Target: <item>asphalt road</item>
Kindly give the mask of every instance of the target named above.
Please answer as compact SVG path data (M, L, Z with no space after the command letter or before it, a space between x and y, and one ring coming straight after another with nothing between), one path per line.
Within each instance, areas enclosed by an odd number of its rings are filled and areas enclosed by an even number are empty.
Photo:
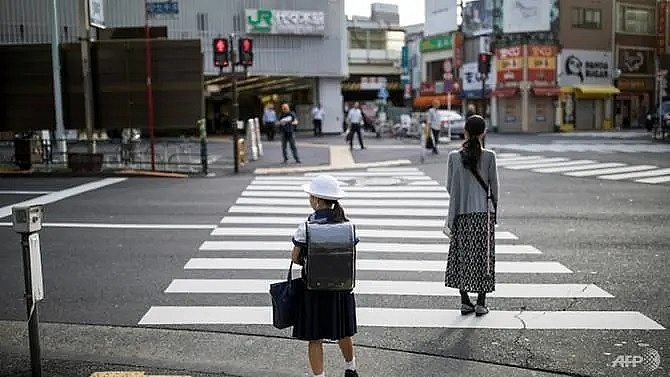
M403 308L413 311L398 315L402 322L392 326L389 319L381 319L373 326L361 325L355 340L366 352L390 350L401 352L375 355L375 360L358 359L359 368L370 376L403 357L425 355L446 360L463 359L524 368L500 375L521 375L521 371L549 371L588 376L662 376L670 369L670 335L666 329L670 324L670 258L667 251L670 246L670 181L655 184L635 182L635 178L602 179L600 175L571 176L561 172L539 173L518 163L530 155L545 161L536 165L586 160L630 166L648 165L670 169L666 144L653 144L642 138L491 135L488 141L509 164L501 167L500 232L509 232L519 239L498 239L510 251L523 244L540 252L507 254L499 247L497 260L518 268L520 262L553 262L552 268L567 268L569 273L543 270L497 274L501 297L491 297L488 322L461 324L455 313L434 311L458 309L458 298L426 289L424 294L358 294L357 307L378 308L372 313L384 313L382 309ZM270 248L266 242L288 241L290 234L271 236L271 229L295 227L262 217L303 216L273 202L273 196L250 196L253 175L247 175L188 179L129 178L58 200L46 205L46 226L41 233L46 299L40 304L41 320L50 323L122 326L126 329L145 328L198 330L197 334L253 335L258 343L289 335L262 322L243 310L227 319L219 317L200 319L198 312L175 325L175 315L149 316L154 308L177 306L269 306L269 297L265 291L232 293L231 287L207 280L199 287L187 283L193 279L283 279L286 268L261 270L246 265L236 269L198 269L184 268L196 258L286 258L288 253ZM6 217L0 219L0 239L4 240L0 260L0 321L23 321L25 317L19 236L11 230ZM97 178L3 178L0 182L0 212L15 203L94 182ZM356 276L362 281L401 281L442 282L444 272L423 270L423 262L445 260L446 253L361 252L360 259L416 260L421 266L415 271L363 270ZM398 206L411 214L404 216L391 210L376 214L351 215L355 218L396 220L399 226L361 225L361 230L379 234L366 241L439 245L447 241L433 236L408 240L402 223L408 219L439 219L439 215L420 215L421 211L440 210L439 204L419 206ZM420 149L411 142L369 139L368 149L352 151L356 163L404 158L417 162ZM422 164L415 164L416 172L387 170L388 177L425 177L426 188L444 184L446 151L455 147L456 141ZM581 295L575 291L552 298L537 296L530 290L530 284L579 284L600 289L606 294ZM662 366L651 373L641 365L625 368L611 365L621 355L640 355L652 348L658 352ZM250 251L216 249L202 250L204 241L241 241ZM424 326L420 309L445 326L411 327L408 322ZM338 137L300 141L307 147L311 144L342 144ZM220 224L224 217L255 217L258 224L245 224L243 220ZM236 202L238 207L257 206L255 213L227 213ZM225 234L231 228L251 229L267 235ZM279 176L264 186L280 187L293 177ZM433 370L423 368L422 375L445 375L437 363ZM506 298L502 285L524 284ZM364 203L348 206L353 212L377 205ZM248 341L244 336L230 340L242 349ZM275 358L273 353L259 348L257 357ZM582 145L581 150L560 150L559 145ZM584 312L603 311L585 322ZM440 231L434 225L410 229ZM404 191L424 200L422 191ZM182 290L172 285L178 280L187 284ZM620 311L633 316L617 321ZM616 145L636 146L617 152ZM516 314L526 321L507 321ZM174 354L175 364L186 359ZM217 227L224 234L209 234ZM375 321L375 315L358 321ZM318 155L325 148L313 147ZM373 194L375 187L360 194Z

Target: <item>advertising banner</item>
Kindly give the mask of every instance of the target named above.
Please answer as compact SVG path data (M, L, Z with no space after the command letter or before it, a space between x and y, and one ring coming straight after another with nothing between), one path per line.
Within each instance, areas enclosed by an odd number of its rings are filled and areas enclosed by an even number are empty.
M478 69L478 62L468 62L463 65L460 71L461 72L462 90L467 93L475 92L480 95L482 88L482 81L483 77L479 74ZM496 77L495 72L491 72L488 76L486 83L486 89L488 90L495 86L494 85Z
M548 45L527 45L527 52L528 79L532 84L534 86L554 86L556 78L556 61L558 51L556 46Z
M523 46L518 46L495 48L496 62L496 77L497 87L518 87L523 78L524 59L523 52Z
M623 75L633 74L634 75L654 75L654 49L619 47L618 50L618 63L617 68L621 69Z
M657 4L657 54L662 55L666 53L667 49L666 29L667 25L667 1L659 1Z
M612 80L611 72L612 68L612 55L610 51L582 50L564 49L561 53L559 82L559 86L595 85L612 85Z
M425 13L424 36L432 36L451 32L457 30L458 27L457 22L458 15L457 14L457 0L425 0Z
M463 8L462 17L463 20L462 27L463 32L467 37L491 34L493 30L493 13L494 7L493 0L476 0L465 3Z
M503 33L510 33L535 32L544 31L549 31L551 27L552 9L554 4L554 0L506 0L502 2L503 18Z

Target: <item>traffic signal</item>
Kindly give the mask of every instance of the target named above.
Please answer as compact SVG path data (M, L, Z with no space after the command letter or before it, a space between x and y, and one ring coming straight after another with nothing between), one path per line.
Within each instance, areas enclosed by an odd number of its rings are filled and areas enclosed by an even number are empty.
M215 38L213 41L213 59L215 67L226 67L230 65L229 56L229 44L227 39L223 38Z
M243 66L253 66L253 40L245 37L239 39L239 44L238 48L239 52L239 64Z
M492 58L491 54L487 53L481 53L479 54L478 65L478 72L481 74L489 74L491 70L491 58Z

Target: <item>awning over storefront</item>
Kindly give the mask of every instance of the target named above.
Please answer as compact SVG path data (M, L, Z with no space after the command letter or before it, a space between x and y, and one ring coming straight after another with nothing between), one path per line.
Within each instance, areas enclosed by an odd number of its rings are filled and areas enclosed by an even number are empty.
M497 88L493 91L493 95L497 96L498 97L512 97L516 95L518 91L518 88Z
M536 96L549 96L547 97L559 96L561 92L561 89L557 87L535 87L531 89Z
M612 95L619 94L620 90L613 86L584 85L585 86L575 86L576 93L580 96L593 97L606 97Z
M447 94L440 94L436 95L422 95L415 98L413 103L413 107L418 108L422 108L431 107L434 100L439 100L441 106L448 106L448 101ZM461 98L455 94L451 94L451 106L461 105Z

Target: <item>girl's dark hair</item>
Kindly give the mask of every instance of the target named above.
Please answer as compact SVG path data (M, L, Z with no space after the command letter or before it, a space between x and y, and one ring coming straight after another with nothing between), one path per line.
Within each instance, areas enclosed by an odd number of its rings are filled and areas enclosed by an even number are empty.
M330 220L334 222L345 222L349 221L346 217L343 209L337 200L325 200L331 207L332 205L332 217Z
M460 153L463 165L467 169L476 169L478 166L482 151L484 145L480 141L479 136L484 133L486 125L484 119L479 115L472 115L466 119L465 129L468 133L469 137L462 145L462 149Z

